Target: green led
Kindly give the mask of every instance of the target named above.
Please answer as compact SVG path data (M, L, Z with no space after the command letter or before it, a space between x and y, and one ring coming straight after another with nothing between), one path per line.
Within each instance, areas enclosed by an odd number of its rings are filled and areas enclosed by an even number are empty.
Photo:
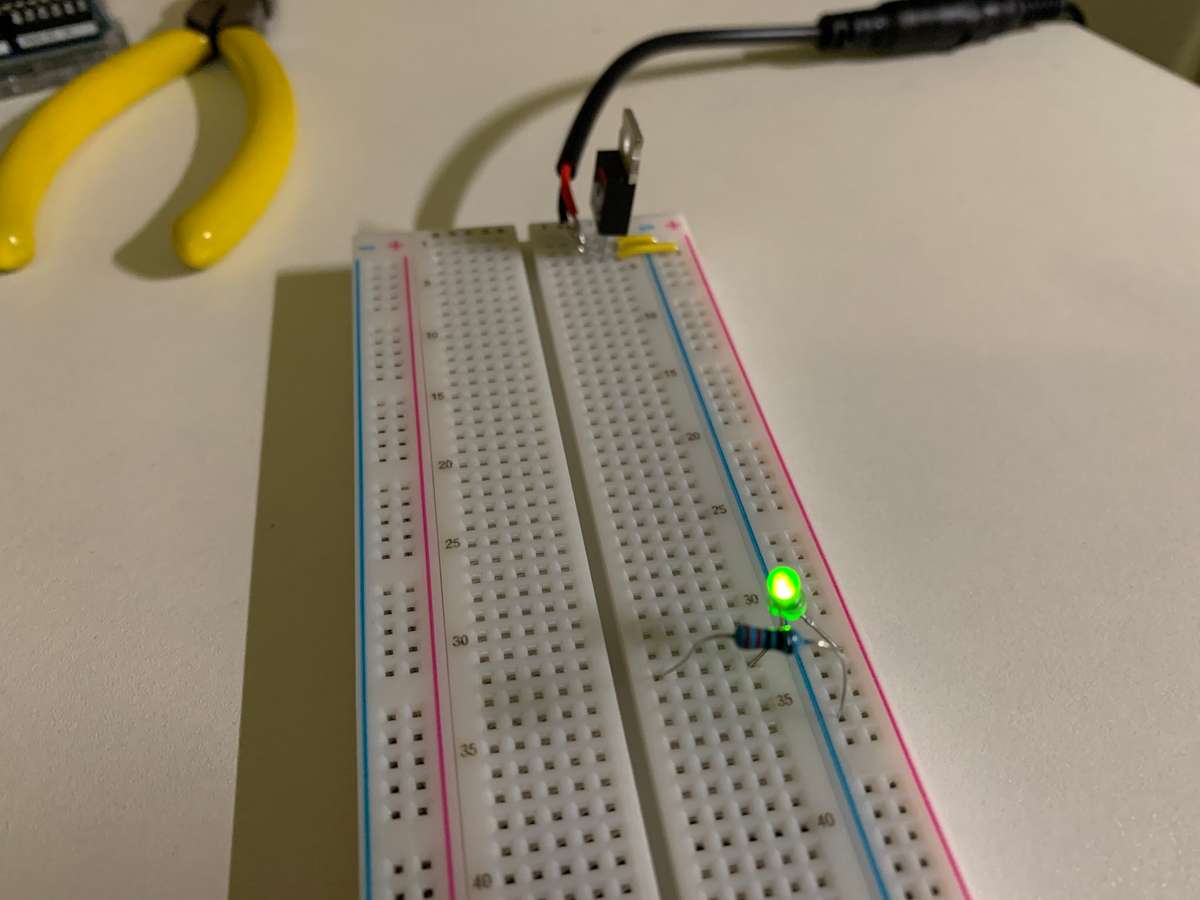
M796 570L788 566L778 566L771 570L766 579L766 588L769 599L769 609L773 615L791 621L802 618L806 612L806 596L802 582Z

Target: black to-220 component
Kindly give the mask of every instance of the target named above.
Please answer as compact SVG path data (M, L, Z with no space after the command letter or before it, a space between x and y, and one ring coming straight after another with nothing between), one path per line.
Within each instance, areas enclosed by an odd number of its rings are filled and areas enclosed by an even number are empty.
M599 233L607 235L624 235L628 233L640 161L642 138L639 127L631 111L626 109L623 113L619 139L619 149L598 151L591 195L591 205Z
M631 217L635 185L629 183L627 171L618 150L602 150L597 153L596 164L591 196L592 208L599 232L606 235L627 235Z

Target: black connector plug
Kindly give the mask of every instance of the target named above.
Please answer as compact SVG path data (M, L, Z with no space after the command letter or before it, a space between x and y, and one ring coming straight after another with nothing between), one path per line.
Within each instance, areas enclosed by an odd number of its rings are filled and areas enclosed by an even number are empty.
M819 20L817 46L823 50L853 49L895 53L947 50L1041 21L1053 20L1068 16L1081 23L1082 16L1075 5L1064 0L892 0L873 9L823 15Z

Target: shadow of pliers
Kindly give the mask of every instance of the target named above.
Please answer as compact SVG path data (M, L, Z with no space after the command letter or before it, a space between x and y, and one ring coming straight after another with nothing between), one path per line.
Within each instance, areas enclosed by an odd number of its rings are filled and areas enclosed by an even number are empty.
M34 229L38 207L57 170L86 138L130 105L210 59L221 56L231 67L247 97L247 128L236 155L221 177L173 225L173 244L181 260L192 268L204 268L218 261L242 239L268 206L286 171L294 143L295 106L287 76L260 32L273 10L273 0L199 0L187 11L186 28L169 29L134 45L78 76L42 105L16 135L0 160L0 271L22 268L34 256Z

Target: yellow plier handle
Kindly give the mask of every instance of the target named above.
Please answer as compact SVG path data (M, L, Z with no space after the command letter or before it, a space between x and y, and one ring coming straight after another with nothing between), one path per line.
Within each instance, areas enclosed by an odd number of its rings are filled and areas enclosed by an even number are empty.
M131 47L79 76L39 108L0 157L0 270L18 270L34 258L34 229L39 203L58 169L84 140L120 112L163 85L195 68L212 54L212 41L205 33L191 29L172 29ZM295 107L287 77L265 40L252 28L238 25L216 31L217 53L228 61L248 98L248 128L230 167L175 224L172 238L181 261L194 268L204 268L220 259L239 242L266 209L286 170L294 142Z
M252 28L241 26L222 29L217 35L218 54L228 62L239 81L247 101L247 130L235 155L225 172L191 208L182 214L173 227L173 244L182 262L194 268L204 268L218 261L239 243L265 211L285 175L294 146L296 122L295 105L288 78L266 41Z

